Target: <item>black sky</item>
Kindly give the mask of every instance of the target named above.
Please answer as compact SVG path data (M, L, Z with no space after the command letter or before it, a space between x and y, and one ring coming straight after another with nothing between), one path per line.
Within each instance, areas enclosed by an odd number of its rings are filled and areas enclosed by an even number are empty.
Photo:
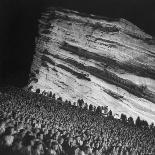
M40 13L46 8L50 6L58 6L79 11L87 13L90 13L113 18L118 18L122 17L130 21L142 29L147 33L155 36L155 0L75 0L28 0L1 0L0 3L0 53L1 51L0 60L0 85L5 84L9 84L22 87L27 84L28 78L29 73L34 51L35 46L34 41L38 31L37 26L37 20L40 16Z

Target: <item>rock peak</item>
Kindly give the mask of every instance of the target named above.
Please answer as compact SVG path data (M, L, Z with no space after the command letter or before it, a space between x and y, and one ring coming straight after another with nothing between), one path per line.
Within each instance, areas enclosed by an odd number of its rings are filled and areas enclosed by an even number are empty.
M42 90L51 91L64 99L75 101L82 98L86 102L89 104L98 105L106 105L116 113L124 113L128 116L132 116L135 120L138 115L149 122L155 122L155 62L155 43L152 37L144 32L139 28L125 19L113 19L92 15L85 14L70 10L50 7L44 12L39 20L39 36L36 40L36 48L31 70L30 82L28 86L33 86L34 92L38 87Z

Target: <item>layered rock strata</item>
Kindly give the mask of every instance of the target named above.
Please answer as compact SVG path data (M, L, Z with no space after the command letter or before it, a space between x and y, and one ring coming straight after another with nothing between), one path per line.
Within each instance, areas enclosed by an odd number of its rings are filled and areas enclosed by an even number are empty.
M34 92L38 87L42 90L51 91L65 100L77 101L80 97L89 104L105 106L106 104L115 113L124 113L128 116L132 116L135 120L138 115L149 122L155 122L155 41L152 36L148 35L139 28L128 21L124 19L110 19L93 15L89 15L69 10L57 8L50 8L45 12L44 12L39 20L39 37L36 38L36 48L31 70L30 82L28 87L33 86Z

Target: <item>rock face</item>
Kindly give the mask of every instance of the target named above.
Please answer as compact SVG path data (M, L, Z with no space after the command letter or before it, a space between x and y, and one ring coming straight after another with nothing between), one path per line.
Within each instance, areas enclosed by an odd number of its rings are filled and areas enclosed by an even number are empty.
M39 37L36 38L36 51L31 69L30 82L28 87L33 86L34 92L38 87L41 90L51 91L65 100L76 101L81 98L89 104L98 105L102 106L106 105L115 113L124 113L128 116L132 116L135 120L138 115L149 122L155 122L155 41L153 38L131 23L123 19L110 19L93 15L88 15L68 10L56 8L50 8L45 12L44 12L39 20Z

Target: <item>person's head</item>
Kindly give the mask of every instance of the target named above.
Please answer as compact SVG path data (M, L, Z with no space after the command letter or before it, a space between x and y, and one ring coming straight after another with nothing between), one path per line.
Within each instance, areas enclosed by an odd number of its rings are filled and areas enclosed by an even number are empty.
M4 137L3 142L4 146L11 146L13 144L14 138L13 139L11 135L7 135L5 136Z
M27 135L29 136L24 137L23 144L25 146L33 146L34 144L35 137L31 135Z
M46 129L45 129L43 134L46 135L50 132Z
M83 150L85 154L89 155L90 153L91 155L92 151L90 147L89 146L85 146Z
M58 148L58 143L55 141L54 140L51 144L51 148L56 151Z
M21 129L18 134L20 136L23 138L25 136L26 132L26 130L22 129Z
M61 134L60 131L57 131L56 134L58 136Z
M93 147L95 146L93 142L90 143L91 148L95 148Z
M49 132L50 137L51 136L55 133L54 129L50 129Z
M86 145L89 146L90 146L91 142L89 139L87 142L86 140Z
M79 136L77 136L76 140L79 141L81 140L81 137Z
M34 145L34 149L38 151L39 151L43 150L43 146L41 142L36 142Z
M100 145L98 141L96 144L95 142L95 147L98 148L99 148L99 144Z
M21 121L17 126L17 131L19 131L24 128L23 125L23 123Z
M43 140L43 134L42 133L38 133L37 136L38 139Z
M55 132L52 137L53 140L57 140L58 138L58 136Z
M58 139L58 143L62 145L64 141L65 140L61 137Z
M2 121L0 124L0 128L5 128L6 124L5 121Z
M74 140L70 143L71 145L72 146L77 146L77 143L75 139L72 139Z
M14 133L14 127L9 127L7 128L6 129L5 134L8 135L13 135Z
M73 142L73 138L71 137L68 138L68 143L69 143Z
M35 132L34 130L35 134L37 134L41 131L40 130L39 128L35 128Z
M22 147L22 140L20 139L16 139L13 144L13 149L16 150L20 150Z

